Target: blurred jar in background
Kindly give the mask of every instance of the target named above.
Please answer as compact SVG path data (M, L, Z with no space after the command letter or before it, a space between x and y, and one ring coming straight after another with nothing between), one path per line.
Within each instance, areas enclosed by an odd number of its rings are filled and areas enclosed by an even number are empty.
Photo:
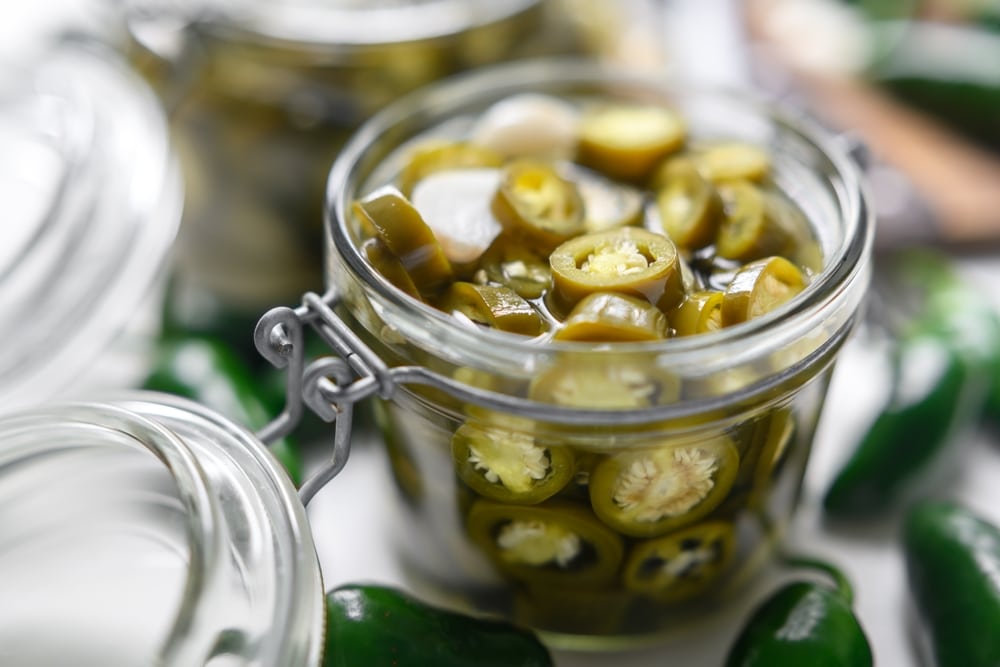
M441 0L360 2L356 0L130 0L129 32L132 61L155 83L168 107L187 182L186 214L164 324L182 331L221 334L252 355L252 328L260 314L273 305L297 302L304 291L322 291L322 205L326 174L342 143L363 120L399 95L447 75L485 65L530 56L589 53L655 61L653 42L638 39L624 11L633 3L606 3L593 0Z
M0 351L0 413L60 396L85 394L94 389L127 384L142 372L151 336L157 328L165 262L181 217L182 193L179 172L170 149L166 119L153 92L114 52L91 41L64 38L40 54L0 68L0 197L5 205L0 246L0 328L5 336Z

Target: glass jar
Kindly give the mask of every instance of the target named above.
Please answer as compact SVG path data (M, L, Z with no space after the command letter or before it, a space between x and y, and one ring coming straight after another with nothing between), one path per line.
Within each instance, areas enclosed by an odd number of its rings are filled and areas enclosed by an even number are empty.
M5 335L0 357L0 413L52 397L132 381L143 367L150 336L158 325L163 269L177 231L182 207L182 191L164 115L151 89L109 48L81 39L65 39L54 44L39 57L0 69L0 184L5 210L0 258L0 323Z
M0 611L0 636L5 664L135 666L247 665L318 666L322 652L324 612L320 571L304 509L283 469L265 447L245 430L194 403L151 392L138 392L95 403L52 404L0 418L0 588L8 601Z
M360 2L228 0L131 0L129 20L133 59L165 97L186 174L187 196L185 219L168 306L169 325L188 330L225 332L234 343L249 348L247 332L262 311L322 285L322 211L325 176L342 143L367 117L400 95L455 72L530 55L576 53L592 48L597 30L590 18L600 16L599 32L613 34L621 12L590 0L517 0L505 2L453 0ZM586 18L589 31L579 25Z
M802 115L747 95L733 95L581 62L537 61L479 72L403 99L367 122L343 149L329 177L327 211L327 297L308 294L299 310L274 310L257 325L260 348L290 351L288 332L310 323L352 370L324 380L323 362L305 373L308 402L321 411L377 393L378 415L391 469L395 511L385 521L413 588L441 602L499 613L549 634L550 641L575 647L605 646L668 633L726 605L769 559L796 506L815 428L838 352L856 321L869 279L873 228L856 167L840 143ZM595 100L667 105L683 114L692 137L743 140L770 151L774 185L806 215L824 260L803 291L789 302L757 318L709 333L652 342L600 344L535 339L469 325L404 293L375 270L358 248L364 235L351 211L354 201L395 178L409 143L420 137L463 136L476 118L496 102L527 91L578 101ZM649 524L614 509L623 483L674 484L657 473L707 453L713 457L711 480L698 502ZM547 483L522 494L483 481L469 448L480 438L496 455L529 466L528 454L541 456ZM565 397L588 393L584 408Z

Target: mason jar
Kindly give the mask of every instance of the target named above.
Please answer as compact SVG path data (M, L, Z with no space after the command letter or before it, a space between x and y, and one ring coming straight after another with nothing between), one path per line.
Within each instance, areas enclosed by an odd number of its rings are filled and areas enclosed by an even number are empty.
M282 466L251 433L192 402L153 392L132 392L79 403L50 403L0 417L0 586L8 602L0 611L0 636L5 664L29 665L178 666L270 665L318 667L322 655L325 621L321 575L304 508Z
M837 354L857 321L869 279L873 226L858 173L845 145L802 114L750 95L701 90L693 84L577 61L535 61L469 74L402 99L367 122L343 148L329 176L325 235L327 294L307 294L298 309L277 308L262 318L255 333L260 349L273 360L301 359L294 341L308 325L340 356L334 376L324 357L292 375L291 392L331 420L361 398L376 395L394 508L383 523L412 589L443 603L502 615L542 632L555 645L582 648L634 645L641 638L660 638L727 606L770 560L798 503L802 479ZM393 230L410 241L412 215L375 221L375 200L382 195L395 216L410 204L392 188L428 139L435 144L467 141L495 103L537 94L573 107L665 109L684 118L689 147L724 140L763 149L768 157L767 193L797 210L808 233L799 247L805 287L742 321L691 336L669 335L660 340L562 340L550 331L528 336L497 329L438 305L441 297L415 288L419 263L431 253L423 244L397 259L404 276L371 253L373 234L399 223ZM455 191L450 206L462 206L469 193ZM534 306L542 310L559 304L544 296ZM643 137L627 123L626 137ZM637 227L650 224L647 207Z
M0 245L0 323L5 335L0 355L0 413L31 405L58 395L81 394L100 386L124 385L136 381L149 356L151 340L158 327L164 271L178 228L183 200L181 182L164 115L153 92L110 48L89 40L68 38L56 41L39 56L0 67L0 189L4 202L3 241Z
M246 334L262 311L322 286L322 213L325 176L342 143L365 119L400 95L455 72L531 55L579 53L600 50L621 28L621 12L610 4L579 0L516 0L507 2L439 0L415 2L281 2L210 0L130 0L128 20L131 58L162 93L184 167L187 189L186 211L167 308L167 325L188 331L211 330L226 333L234 344L252 349Z

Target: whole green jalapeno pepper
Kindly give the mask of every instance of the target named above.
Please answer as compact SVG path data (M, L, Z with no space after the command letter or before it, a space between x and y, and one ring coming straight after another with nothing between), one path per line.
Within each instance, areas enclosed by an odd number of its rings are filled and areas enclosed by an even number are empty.
M938 667L990 667L1000 664L1000 584L997 577L1000 567L1000 529L963 506L954 503L927 500L909 509L904 522L902 539L909 587L930 641L932 664Z
M334 589L326 594L326 639L323 667L469 667L551 667L552 661L549 652L534 634L505 622L468 616L431 606L391 587L349 584Z
M864 631L852 610L853 592L848 580L830 565L816 561L796 559L793 564L821 569L834 579L835 586L804 581L794 581L781 587L759 607L737 637L727 657L724 667L870 667L874 664L871 649Z
M919 312L908 328L894 343L894 374L890 401L864 434L855 451L833 481L824 498L825 510L835 516L870 516L889 508L916 487L919 480L937 469L960 434L980 421L1000 359L1000 317L981 295L960 281L943 259L926 253L909 253L902 257L901 276L907 284L927 289Z
M221 340L203 336L166 338L160 343L153 366L142 384L142 388L181 396L198 402L250 429L263 428L273 416L262 394L266 391L262 383L255 382L253 373L235 352ZM290 438L283 438L270 445L269 449L282 464L296 486L302 481L302 462L296 445Z

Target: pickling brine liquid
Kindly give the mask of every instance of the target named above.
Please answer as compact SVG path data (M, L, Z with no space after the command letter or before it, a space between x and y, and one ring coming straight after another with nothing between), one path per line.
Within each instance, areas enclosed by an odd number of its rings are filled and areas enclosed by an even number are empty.
M857 290L833 290L831 274L851 264L836 260L851 240L837 208L844 190L809 138L755 105L550 63L484 77L478 97L469 81L455 83L449 108L443 91L424 100L436 113L377 118L367 146L351 156L350 171L334 167L331 186L347 174L332 233L340 254L347 239L358 256L330 262L328 280L343 290L342 316L390 366L414 364L487 394L460 400L446 388L409 384L380 405L379 417L399 504L390 533L415 587L441 599L504 615L571 647L605 647L664 635L722 608L769 558L794 510L836 353L851 325ZM490 393L515 402L490 401Z

